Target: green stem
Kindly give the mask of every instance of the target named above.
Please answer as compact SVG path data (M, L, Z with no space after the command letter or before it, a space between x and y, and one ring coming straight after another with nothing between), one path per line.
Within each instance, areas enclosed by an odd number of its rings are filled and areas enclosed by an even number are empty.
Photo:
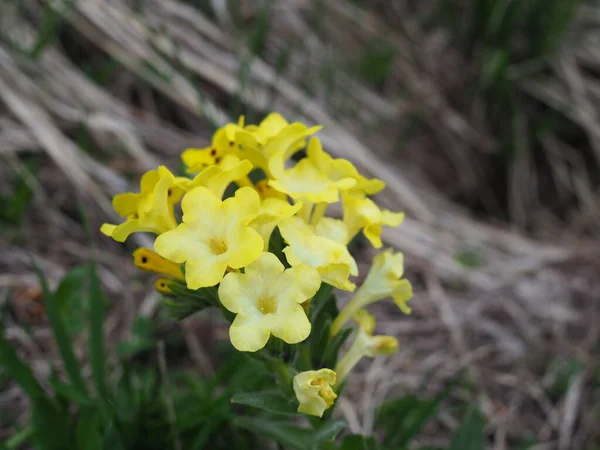
M335 336L341 329L345 323L353 317L355 313L365 306L368 302L363 297L360 287L356 292L355 296L352 299L340 312L332 324L330 332L331 336Z

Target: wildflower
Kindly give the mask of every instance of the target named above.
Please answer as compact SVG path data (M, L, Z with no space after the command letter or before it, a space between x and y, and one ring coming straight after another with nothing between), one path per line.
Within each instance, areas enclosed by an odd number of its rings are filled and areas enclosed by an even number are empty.
M301 202L291 205L286 201L275 198L268 198L262 202L257 217L248 224L255 229L261 236L264 242L264 251L268 250L270 236L277 225L281 222L292 217L303 207Z
M175 177L166 167L161 166L156 170L148 171L142 176L139 193L127 193L116 195L113 199L113 207L119 215L126 217L126 221L118 225L104 223L101 228L101 232L119 242L124 242L129 235L134 232L149 232L160 234L177 227L172 206L182 198L183 190L174 185Z
M169 294L172 292L169 286L169 285L172 281L170 278L166 277L160 277L155 281L154 286L156 291L162 294Z
M237 132L236 137L240 145L240 156L249 159L255 167L263 170L268 178L272 178L270 168L270 160L276 155L280 155L280 159L284 162L293 154L304 147L307 137L317 132L322 127L318 126L309 128L305 125L300 123L294 123L283 128L274 136L266 140L264 144L258 141L254 134L248 131Z
M356 287L349 279L349 275L358 276L358 269L355 261L348 251L346 246L327 237L318 235L315 228L307 224L300 217L296 216L279 223L279 229L288 246L283 250L290 265L294 266L305 263L318 270L324 282L328 283L340 289L351 291Z
M330 172L335 161L322 150L319 138L313 137L310 141L307 148L307 156L301 160L292 169L285 169L285 161L299 149L278 152L272 156L269 162L269 169L273 179L269 181L269 185L295 199L303 198L316 203L333 203L339 201L339 191L352 188L356 183L355 179L348 177L333 179Z
M195 177L191 180L183 177L177 178L178 185L187 191L199 186L203 186L209 189L215 195L220 199L224 195L225 191L230 184L235 181L243 180L243 184L246 184L247 175L252 169L252 164L247 160L240 160L237 156L231 155L227 155L220 166L210 166L203 170Z
M184 151L181 156L182 160L187 168L187 173L196 173L200 172L205 168L214 165L220 165L227 154L233 154L238 148L236 137L237 132L243 130L243 124L244 120L242 116L237 124L228 124L216 131L212 139L210 146L203 148L189 148Z
M263 248L263 241L259 234L247 224L258 214L260 202L259 196L252 188L244 187L237 190L234 196L223 201L207 188L202 186L192 189L182 199L183 223L176 228L159 236L155 242L155 249L158 254L176 263L185 263L185 278L189 289L196 289L215 285L220 282L228 266L235 269L246 266L258 258Z
M380 248L382 244L381 238L382 226L398 227L404 219L404 213L395 213L388 210L381 210L373 201L362 194L343 194L342 199L344 214L344 221L348 228L350 240L362 230L365 236L375 248Z
M404 271L403 264L403 254L399 252L394 254L390 248L380 253L374 257L371 268L363 284L358 288L350 302L341 310L339 315L334 321L331 328L331 335L337 334L346 321L350 319L354 314L369 304L387 297L392 297L403 313L408 314L412 311L406 303L412 296L412 287L409 281L405 279L401 279Z
M376 194L385 188L385 182L375 178L369 179L360 174L353 164L344 158L334 159L323 151L320 155L320 165L323 167L328 167L329 176L334 180L339 180L345 178L353 178L357 183L348 191L356 194L360 193L370 195Z
M299 403L298 412L320 417L322 416L325 410L332 406L337 396L332 388L336 383L336 372L329 369L321 369L317 371L308 371L302 372L296 375L293 380L293 388Z
M314 269L306 265L300 265L286 270L275 254L265 252L251 264L246 267L244 273L229 273L222 280L218 291L220 300L224 307L237 315L231 325L229 333L232 344L237 350L254 352L265 346L271 334L290 344L301 342L310 335L311 325L301 304L316 293L321 283L319 273Z
M267 140L277 135L282 130L289 125L289 122L278 113L270 113L258 126L254 125L249 125L244 128L244 130L250 132L259 144L264 145Z
M325 237L342 244L345 245L350 241L349 236L348 230L346 225L342 220L335 219L328 217L323 217L315 227L316 233L317 235Z
M398 343L397 339L391 336L373 336L373 332L375 327L375 318L364 310L359 310L354 317L359 326L357 333L351 345L345 354L338 362L335 369L338 376L337 385L341 384L347 375L358 362L364 357L368 357L372 358L378 355L387 355L392 354L398 351Z

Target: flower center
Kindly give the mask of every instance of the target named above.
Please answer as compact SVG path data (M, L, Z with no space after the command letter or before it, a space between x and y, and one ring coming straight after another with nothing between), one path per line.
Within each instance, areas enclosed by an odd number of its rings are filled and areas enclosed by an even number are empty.
M210 248L212 252L216 255L220 255L226 252L227 252L228 248L226 243L221 239L218 239L212 238L209 243Z
M263 314L270 314L276 312L277 308L277 304L274 298L270 296L262 296L258 299L257 306L258 310Z
M313 386L319 386L320 388L318 394L325 402L328 408L333 404L335 399L337 396L325 378L321 377L316 377L310 384Z

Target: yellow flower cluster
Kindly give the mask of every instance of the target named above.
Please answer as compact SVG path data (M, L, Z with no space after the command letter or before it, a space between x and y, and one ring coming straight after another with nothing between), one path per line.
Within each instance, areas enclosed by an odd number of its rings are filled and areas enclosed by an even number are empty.
M130 234L137 232L155 233L154 250L138 249L134 254L134 263L142 269L164 275L155 284L159 292L168 293L170 280L180 280L190 290L217 286L220 304L236 316L230 327L231 343L240 351L256 351L262 349L272 335L290 344L300 343L309 336L312 327L304 309L323 282L348 292L356 289L352 278L358 276L357 264L348 249L349 242L361 231L375 248L381 248L382 226L399 226L405 215L379 208L369 197L385 188L382 180L365 178L348 160L334 158L324 151L316 133L321 127L288 122L279 114L271 113L258 125L245 125L243 118L216 131L209 147L185 149L182 156L188 176L176 176L163 165L142 175L139 192L119 194L113 200L114 210L125 219L119 224L103 224L101 231L119 242L124 242ZM406 302L412 295L410 284L401 278L403 271L402 255L387 250L378 255L364 283L333 324L331 334L335 335L345 323L368 304L385 297L392 297L404 312L409 312ZM319 415L334 402L335 395L329 387L336 384L335 373L327 368L295 379L294 389L304 397L302 409L309 413ZM284 242L284 262L269 250L270 238L277 227ZM341 218L326 217L328 205L341 201L343 214ZM369 353L354 351L352 361Z

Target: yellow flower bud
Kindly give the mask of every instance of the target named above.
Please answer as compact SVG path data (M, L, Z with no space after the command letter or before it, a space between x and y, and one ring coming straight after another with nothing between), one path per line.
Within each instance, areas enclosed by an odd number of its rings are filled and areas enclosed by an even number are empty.
M156 280L154 284L155 288L156 291L162 294L168 294L172 292L170 288L169 289L169 285L172 281L172 280L166 277L161 277Z
M181 270L180 265L164 258L151 250L144 248L139 248L133 252L134 264L139 268L143 270L155 273L167 275L180 280L184 280L184 276Z
M293 388L299 403L298 412L320 417L322 417L324 411L333 405L337 396L331 387L336 384L336 372L329 369L321 369L317 371L307 371L299 373L294 377L293 384Z

